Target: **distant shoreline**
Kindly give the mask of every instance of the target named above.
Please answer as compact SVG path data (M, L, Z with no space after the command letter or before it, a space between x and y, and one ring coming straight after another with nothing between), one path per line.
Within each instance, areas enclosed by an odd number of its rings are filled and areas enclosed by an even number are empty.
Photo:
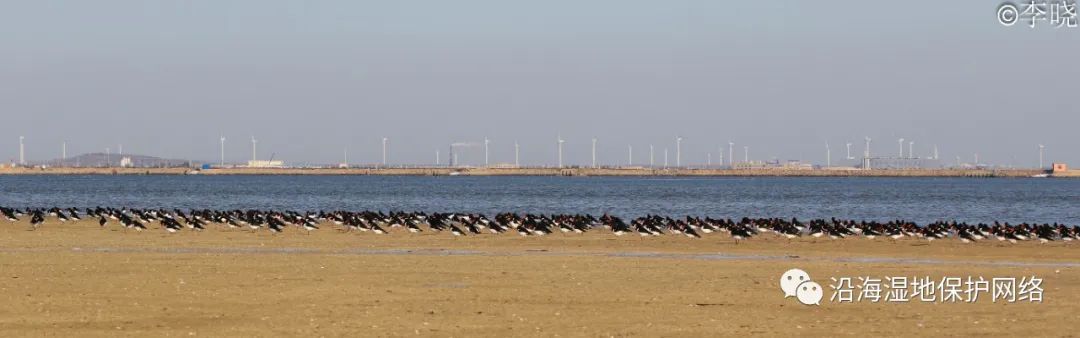
M1048 172L1035 169L877 169L870 170L852 169L686 169L624 168L458 168L436 167L410 168L236 168L219 169L164 168L4 168L0 169L0 175L210 175L372 175L395 176L543 176L656 176L679 177L886 177L1030 177ZM1058 173L1051 177L1080 177L1080 172L1071 171L1064 174Z

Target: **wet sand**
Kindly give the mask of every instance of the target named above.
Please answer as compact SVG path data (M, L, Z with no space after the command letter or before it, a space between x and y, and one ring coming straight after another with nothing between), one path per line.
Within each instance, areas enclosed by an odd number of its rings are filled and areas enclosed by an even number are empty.
M696 240L678 236L652 238L618 237L601 230L585 234L521 238L513 234L454 237L448 234L393 232L388 235L339 232L327 226L309 235L295 229L276 235L213 227L205 232L168 234L154 226L144 233L99 227L93 222L61 224L51 221L33 232L26 223L0 223L0 316L0 336L297 336L709 336L755 334L780 335L917 335L1075 336L1080 299L1080 243L961 243L955 240L782 239L768 235L736 243L722 233ZM821 306L806 306L781 294L778 276L794 266L806 270L815 281L827 286L830 277L884 276L1018 277L1035 275L1044 279L1044 302L992 303L986 297L975 303L829 303L829 286Z

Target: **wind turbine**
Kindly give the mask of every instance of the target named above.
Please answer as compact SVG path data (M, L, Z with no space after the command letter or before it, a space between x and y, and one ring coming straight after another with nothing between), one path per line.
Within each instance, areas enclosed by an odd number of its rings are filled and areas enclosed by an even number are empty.
M628 160L627 164L628 166L632 166L633 162L633 149L632 145L628 144Z
M439 166L441 162L440 155L440 151L437 147L436 152L436 158L435 165L438 166Z
M719 145L718 148L719 162L720 166L723 166L724 162L724 154L722 145Z
M387 155L388 149L387 151L388 138L383 136L382 141L382 164L384 168L387 166Z
M937 145L934 145L933 150L934 155L933 155L935 160L938 160L939 158L938 149Z
M707 152L707 161L706 168L712 167L711 166L711 152Z
M484 152L485 166L489 166L489 145L490 141L486 136L484 139Z
M831 167L831 150L829 144L826 142L825 146L826 150L826 156L827 160L826 163L826 167Z
M448 167L454 167L455 163L457 163L456 156L454 149L455 144L451 143L449 146Z
M558 159L558 168L563 168L563 145L565 141L561 138L561 134L558 134L557 137Z
M254 162L257 160L256 152L257 146L257 141L252 135L251 139L252 145L252 161L251 165L253 166L257 163Z
M110 148L107 147L105 150L106 156L106 167L111 167L111 162L110 158L111 152Z
M63 141L62 144L62 153L61 166L64 166L66 161L66 141Z
M593 168L597 168L596 155L596 149L597 139L594 137L592 140L591 157L592 155L592 166Z
M668 148L664 148L664 155L663 168L666 169L668 165Z
M224 146L226 139L223 135L221 138L220 136L220 162L219 164L222 168L224 165Z
M514 144L515 154L515 167L520 167L519 156L519 145L517 141L516 140Z
M23 136L19 136L19 164L25 166L25 159L24 154L25 156L24 147L24 141L25 137Z
M1044 165L1044 148L1045 148L1043 144L1038 144L1039 150L1039 169L1041 169L1045 168Z
M871 169L871 153L870 148L872 139L871 138L867 136L865 139L864 157L863 161L864 161L863 165L864 169Z
M908 154L909 158L916 158L916 157L913 152L913 146L915 142L910 140L908 150Z
M733 150L734 142L729 141L728 143L729 147L728 155L729 159L729 165L733 165L733 163L735 156Z
M683 138L681 136L677 136L676 139L677 142L676 147L677 145L676 154L676 167L681 167L681 142Z
M901 138L898 140L899 144L899 158L903 158L903 150L904 138Z
M748 146L744 146L744 162L745 162L749 163L748 156L748 151L749 147Z
M847 142L846 144L847 150L847 154L846 159L851 160L855 158L851 156L851 147L852 143L851 142Z
M349 168L348 151L347 147L343 149L344 156L344 160L345 168Z

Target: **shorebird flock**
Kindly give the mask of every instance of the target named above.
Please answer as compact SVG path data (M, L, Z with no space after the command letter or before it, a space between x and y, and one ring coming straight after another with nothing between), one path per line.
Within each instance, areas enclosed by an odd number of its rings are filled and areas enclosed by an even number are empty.
M739 220L694 217L674 218L652 215L635 218L628 223L618 217L605 214L599 217L587 214L559 215L499 213L492 218L477 213L426 213L422 212L334 211L305 212L260 210L182 210L111 208L22 208L0 207L0 214L9 221L16 222L28 217L32 231L51 222L78 222L85 218L95 219L101 228L120 227L124 230L141 231L153 229L170 233L185 231L202 231L212 228L230 228L253 232L282 233L288 231L308 233L324 228L335 229L340 232L366 232L376 234L395 232L419 233L424 232L448 233L454 236L513 233L526 237L548 235L558 231L565 234L605 231L617 236L636 234L642 237L674 235L696 238L711 234L725 234L737 242L768 234L792 239L802 237L841 239L862 237L871 239L881 237L895 240L910 238L929 240L954 239L967 243L988 240L1016 243L1022 241L1071 241L1080 239L1080 227L1060 224L1011 224L1007 223L977 224L940 221L921 226L913 222L898 220L885 222L832 219L816 219L804 222L797 219L765 218L743 218Z

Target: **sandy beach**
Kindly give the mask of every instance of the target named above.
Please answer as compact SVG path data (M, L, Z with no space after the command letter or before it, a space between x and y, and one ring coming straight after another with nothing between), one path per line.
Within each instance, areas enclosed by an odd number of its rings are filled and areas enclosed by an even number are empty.
M873 239L784 239L767 235L737 243L718 233L698 240L668 235L654 238L618 237L601 230L583 234L520 238L511 234L453 237L448 234L393 232L387 235L339 232L328 226L309 234L293 229L276 235L213 227L203 232L164 233L155 223L145 232L123 231L114 225L103 230L93 221L62 224L52 221L33 231L26 222L0 224L0 294L8 303L0 311L0 336L39 336L47 333L68 336L296 336L711 336L743 334L792 335L921 335L1074 336L1076 312L1080 309L1080 251L1075 243L1011 243ZM901 276L1043 278L1043 302L992 302L986 297L976 302L830 303L830 277ZM821 306L807 306L784 296L777 281L789 268L801 268L827 289Z

